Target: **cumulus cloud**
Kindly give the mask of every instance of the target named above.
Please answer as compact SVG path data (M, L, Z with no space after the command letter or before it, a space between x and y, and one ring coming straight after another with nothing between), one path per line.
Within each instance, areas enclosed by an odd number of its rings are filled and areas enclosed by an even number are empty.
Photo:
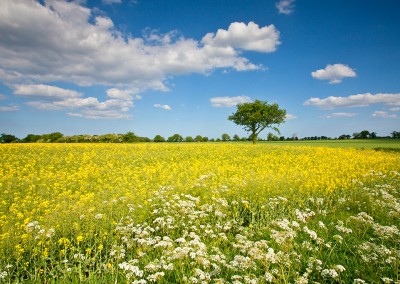
M74 2L47 0L44 5L34 1L22 1L4 0L0 12L0 36L2 40L0 44L0 79L19 81L34 80L43 82L66 81L85 86L94 84L113 85L117 87L139 87L142 92L147 89L166 90L164 82L168 76L191 73L207 73L217 68L230 68L236 70L252 70L261 68L240 55L239 49L266 52L273 52L279 43L279 33L273 25L261 27L251 22L247 25L243 23L232 23L227 30L220 29L215 35L211 33L206 35L201 42L183 37L176 33L168 33L168 36L156 35L164 41L155 41L156 33L151 38L137 38L117 32L110 18L96 14L94 10L81 6Z
M400 106L400 94L390 94L380 93L376 94L367 93L361 94L351 95L347 97L341 97L331 96L324 99L316 98L311 98L302 105L309 106L314 106L318 107L322 109L332 109L344 107L365 107L374 104L382 104L390 106Z
M346 118L353 117L357 115L357 113L349 113L343 112L339 112L337 113L328 114L321 117L324 118Z
M374 117L383 118L397 118L399 117L395 114L391 114L387 112L383 111L373 111L375 112L371 115Z
M244 103L249 102L252 100L247 96L245 96L241 95L243 96L227 97L229 96L221 97L215 97L210 99L211 105L213 107L231 107L235 106L240 103Z
M166 110L171 110L172 109L169 105L155 104L154 105L155 108L160 108Z
M96 97L83 97L83 94L78 92L53 86L40 84L38 85L25 85L19 84L13 86L15 95L23 96L24 98L28 99L27 105L42 110L72 110L76 111L68 114L70 115L94 119L101 118L129 118L132 116L126 113L134 106L134 99L138 99L138 97L133 97L128 94L124 97L115 90L107 90L108 96L113 98L100 102Z
M235 48L239 48L244 50L248 50L262 52L274 52L280 43L279 40L279 33L273 24L265 27L260 27L252 21L247 24L239 22L234 23L230 24L228 30L219 29L216 34L210 33L203 37L202 42L205 46L205 48L211 49L216 48L216 50L222 53L233 54L235 53Z
M343 78L350 77L356 77L356 73L353 69L346 65L342 64L335 64L331 65L329 64L324 68L326 69L320 69L313 72L311 74L312 77L319 80L329 80L329 84L334 84L341 83Z
M275 4L277 9L278 9L279 14L283 14L288 15L294 12L295 3L294 5L295 0L281 0Z
M61 90L54 86L49 86L54 82L65 82L82 86L101 85L110 87L106 93L111 100L130 101L138 99L137 94L150 90L168 91L167 80L177 75L194 73L207 74L217 69L243 71L264 69L264 67L253 63L243 55L243 51L272 52L276 50L279 44L279 31L272 25L262 27L252 22L230 24L227 30L220 29L215 33L208 33L200 40L186 38L176 31L163 34L152 30L142 37L134 37L117 30L112 20L96 9L91 9L80 5L81 1L60 1L56 0L36 1L25 1L3 0L0 15L0 81L14 87L16 95L32 98L30 105L45 108L61 108L60 104L67 103L60 98L75 98L74 103L70 99L70 104L85 104L94 99L83 98L81 94L72 90ZM88 114L70 112L71 115L98 118L97 114ZM121 0L102 0L106 4L117 4ZM119 117L111 112L107 117ZM127 115L121 112L121 118ZM42 101L46 99L54 102Z

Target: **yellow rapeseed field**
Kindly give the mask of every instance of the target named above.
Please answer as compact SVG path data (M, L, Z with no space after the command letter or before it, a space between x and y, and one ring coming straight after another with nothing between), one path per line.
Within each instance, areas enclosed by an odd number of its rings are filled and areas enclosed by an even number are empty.
M0 145L0 190L1 194L0 213L0 250L3 256L12 254L17 261L21 261L21 267L30 265L24 262L26 251L45 260L57 249L57 257L72 249L72 243L85 256L99 257L103 252L106 242L111 247L113 229L128 212L135 210L137 220L144 220L151 209L151 200L160 189L172 187L174 193L197 195L203 199L228 198L259 204L278 194L282 196L298 196L302 198L313 195L326 196L339 191L349 191L372 182L378 177L373 173L389 177L399 170L400 155L368 150L315 147L271 146L266 144L254 145L238 143L147 143L143 144L28 144ZM42 240L30 232L35 230L46 236ZM105 270L115 264L104 263ZM37 270L38 275L45 272Z

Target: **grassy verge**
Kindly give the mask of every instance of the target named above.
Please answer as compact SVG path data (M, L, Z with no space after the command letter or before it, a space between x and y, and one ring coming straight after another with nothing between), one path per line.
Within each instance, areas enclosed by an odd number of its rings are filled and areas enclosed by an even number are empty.
M317 140L307 141L303 140L299 141L272 141L260 142L262 143L274 145L282 145L289 146L287 145L298 146L309 146L328 147L355 148L376 149L374 148L382 149L386 148L395 149L400 149L400 139L351 139L349 140Z

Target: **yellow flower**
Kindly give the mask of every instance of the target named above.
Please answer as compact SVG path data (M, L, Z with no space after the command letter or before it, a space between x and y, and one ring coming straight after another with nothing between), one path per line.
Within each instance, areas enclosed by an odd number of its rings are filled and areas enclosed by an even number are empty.
M59 239L58 242L60 245L68 246L70 243L69 239L64 237L63 237Z
M92 251L91 248L86 248L85 253L86 251L86 255L90 255Z
M84 240L82 239L84 239L82 235L78 235L76 239L78 243L78 244Z

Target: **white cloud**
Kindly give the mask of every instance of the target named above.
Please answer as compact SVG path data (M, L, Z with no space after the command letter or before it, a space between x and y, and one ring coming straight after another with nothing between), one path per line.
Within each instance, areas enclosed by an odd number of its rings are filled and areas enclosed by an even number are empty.
M279 13L282 14L286 14L286 15L290 14L294 12L294 8L295 6L294 4L295 0L281 0L278 2L276 2L276 8L277 8Z
M19 110L19 106L14 106L15 105L11 106L0 106L0 112L6 112L17 111Z
M141 98L137 95L147 90L168 91L166 83L170 76L194 73L207 74L216 69L244 71L265 69L260 65L254 64L242 55L244 50L263 52L274 52L279 44L279 31L272 25L261 27L251 21L247 24L238 22L230 24L227 30L220 29L215 33L208 33L200 41L184 37L174 30L163 35L151 30L140 39L116 30L113 20L96 10L81 6L84 1L60 1L56 0L36 1L24 1L2 0L0 15L0 81L14 88L14 94L29 99L28 105L42 109L79 109L78 113L70 111L70 115L97 118L102 117L94 110L102 110L105 117L127 117L126 110L133 106L133 101ZM110 87L106 92L109 99L101 103L96 97L84 97L82 93L49 85L53 82L66 82L82 86L101 85ZM120 3L120 0L102 0L106 4ZM107 108L112 108L117 114L110 111L106 113Z
M400 107L392 107L394 108L389 108L390 111L400 111Z
M373 111L375 112L371 115L374 117L385 118L397 118L399 117L395 114L389 114L388 112L382 111Z
M103 110L85 109L78 113L71 112L67 113L70 116L87 118L88 119L128 119L132 117L132 115L122 113L116 110Z
M206 47L218 48L216 49L222 53L234 54L234 49L239 48L244 50L248 50L262 52L274 52L280 43L279 40L279 34L274 25L264 27L260 27L252 21L247 24L239 22L235 22L229 25L228 30L219 29L216 34L210 33L203 37L202 42Z
M82 97L81 93L71 90L61 88L54 86L39 84L34 84L24 85L21 84L17 85L13 85L14 90L14 94L27 97L39 97L53 99L58 99Z
M141 99L141 96L140 96L136 94L140 91L139 90L134 88L122 90L122 89L115 88L111 88L106 91L107 96L114 99L127 100L137 99Z
M314 106L318 107L322 109L332 109L344 107L365 107L374 104L382 104L390 106L400 106L400 94L388 94L380 93L376 94L367 93L361 94L351 95L347 97L339 97L331 96L324 99L316 98L311 98L302 105L309 106Z
M241 95L243 96L227 97L229 96L221 97L215 97L210 99L211 105L213 107L231 107L235 106L240 103L244 103L249 102L252 100L247 96L245 96Z
M58 81L64 81L84 86L96 84L107 85L123 89L137 88L142 92L148 89L165 91L169 89L164 84L168 76L192 73L207 73L217 68L240 70L238 71L261 69L262 67L252 63L240 53L240 49L267 52L273 52L279 43L279 33L273 25L261 27L251 22L247 25L243 23L232 23L227 31L219 29L216 35L212 33L206 35L201 42L181 36L176 32L159 35L153 32L153 38L136 38L117 31L111 19L105 16L96 15L96 10L83 7L74 2L47 0L44 5L34 1L25 1L3 0L0 12L0 59L0 80L24 83L33 81L43 83ZM154 40L158 37L164 40Z
M292 120L298 118L296 115L290 114L286 114L286 120Z
M328 114L321 117L323 118L346 118L353 117L357 115L357 113L353 113L339 112L340 113L336 113Z
M107 94L111 99L100 102L96 97L83 97L83 94L72 90L42 84L36 85L25 85L19 84L17 85L13 85L15 95L23 96L25 98L29 100L26 104L37 109L44 110L74 110L75 112L68 114L71 115L94 119L103 118L128 118L132 116L126 112L135 106L133 100L141 98L128 92L129 93L124 93L122 90L112 89L107 90Z
M155 109L156 108L160 108L166 110L171 110L172 108L168 105L154 104Z
M4 100L8 97L2 94L0 94L0 100Z
M326 69L320 69L316 71L311 73L311 76L316 79L321 80L329 80L329 83L332 84L341 83L343 78L348 77L356 77L356 73L353 69L346 65L342 64L336 64L332 65L328 64L325 68Z

